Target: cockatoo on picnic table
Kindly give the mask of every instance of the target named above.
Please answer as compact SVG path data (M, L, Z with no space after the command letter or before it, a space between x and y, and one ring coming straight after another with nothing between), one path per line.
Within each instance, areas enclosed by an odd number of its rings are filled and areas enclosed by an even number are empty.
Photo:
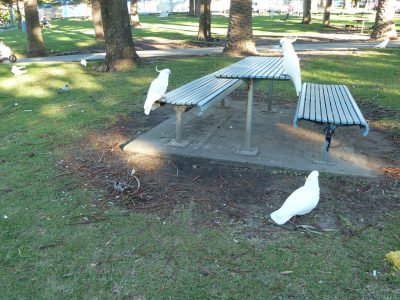
M148 115L152 109L155 102L159 100L164 96L168 86L168 82L170 73L170 69L164 69L160 71L158 71L156 67L156 71L160 73L159 74L158 77L153 80L150 86L144 106L144 112L147 116Z
M25 66L14 66L11 68L11 72L15 75L13 76L19 76L26 73L27 71L28 70L24 70Z
M385 39L385 40L378 44L374 46L374 48L378 48L382 49L386 47L390 39L388 38Z
M299 59L294 49L292 44L296 39L281 38L280 43L280 47L282 48L284 57L283 58L283 64L285 73L290 76L294 84L296 91L297 96L299 96L301 89L301 75Z
M303 215L309 212L316 207L319 201L320 196L320 192L318 180L319 172L313 170L307 178L305 184L301 187L294 191L286 200L283 204L280 209L275 211L270 215L273 221L279 225L286 223L289 219L296 215Z

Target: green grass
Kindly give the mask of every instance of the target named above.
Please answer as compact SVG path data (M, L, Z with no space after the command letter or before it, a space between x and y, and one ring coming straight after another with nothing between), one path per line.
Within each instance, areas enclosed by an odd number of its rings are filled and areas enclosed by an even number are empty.
M142 105L148 86L155 74L154 67L168 67L172 70L170 89L232 63L236 58L211 57L172 59L143 64L140 68L120 73L97 73L76 63L64 64L28 64L28 74L13 78L7 65L0 65L0 226L0 277L1 297L5 299L66 299L102 299L131 297L150 299L198 299L215 298L262 299L271 298L352 299L370 298L393 299L399 296L400 275L383 262L385 253L399 248L400 224L400 212L393 212L381 220L381 226L373 226L346 240L339 234L308 235L282 230L275 239L251 241L238 234L223 220L224 225L221 230L209 229L192 230L193 218L190 208L178 210L177 214L163 221L152 214L137 214L111 205L105 208L94 207L95 200L105 196L101 190L76 186L79 179L69 176L60 176L58 162L70 148L76 147L81 138L100 128L106 128L117 119L135 112L142 112ZM362 54L302 61L303 79L309 81L348 84L358 102L400 111L399 94L399 50L385 50L380 52L369 51ZM86 225L70 225L73 221L94 214L107 217L107 221ZM282 99L294 99L290 83L280 83L276 91ZM70 94L58 95L55 91L68 81L72 88ZM372 270L385 270L376 281L371 275ZM285 271L294 271L288 275L280 274Z
M104 47L103 43L96 42L94 38L94 32L92 20L70 19L60 19L51 21L52 28L46 28L42 30L46 48L50 54L64 52L81 51L85 49ZM183 14L171 15L166 19L161 19L154 15L144 15L139 18L144 28L132 29L134 39L147 38L154 38L188 40L192 40L197 37L198 25L198 18L190 17ZM312 24L308 25L301 24L301 16L291 16L287 22L285 23L280 20L281 16L253 16L253 32L254 36L281 36L282 34L303 35L318 32L322 32L327 33L332 32L333 28L326 28L321 25L322 21L322 14L314 14ZM16 30L0 32L0 38L16 52L20 56L26 54L26 33ZM228 18L223 16L212 16L212 33L215 38L224 38L227 32ZM332 21L330 25L343 28L344 24L354 24L355 15L338 15L332 14ZM362 17L370 20L366 24L366 33L370 32L369 27L373 25L374 19L374 15L365 15ZM400 26L400 22L397 22L398 26Z

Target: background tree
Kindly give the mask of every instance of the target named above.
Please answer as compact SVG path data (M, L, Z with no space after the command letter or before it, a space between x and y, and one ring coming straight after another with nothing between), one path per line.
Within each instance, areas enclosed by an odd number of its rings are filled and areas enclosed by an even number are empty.
M379 0L376 15L375 21L371 35L371 39L377 39L388 38L397 39L397 34L394 21L394 0Z
M200 10L199 25L197 38L201 40L207 40L207 41L212 39L211 34L211 0L200 0Z
M139 57L134 48L131 30L130 19L126 0L100 0L101 7L101 11L106 47L106 56L98 70L103 71L118 70L134 66L137 61L138 63Z
M44 56L46 51L45 50L39 19L37 7L37 0L24 0L24 7L26 24L27 44L27 57L31 57Z
M102 21L101 11L101 7L100 0L92 0L92 17L94 25L96 40L104 40L104 33Z
M311 22L311 0L304 0L303 3L303 16L302 23L305 24L310 24Z
M17 18L17 25L20 30L22 29L22 19L20 7L19 2L19 0L16 0L17 17L16 20Z
M252 25L252 0L231 0L229 18L229 23L227 37L227 41L223 49L223 53L231 55L253 55L257 54L257 52L253 38Z
M194 8L195 6L195 0L189 0L189 10L188 15L191 16L195 16Z
M135 28L140 28L142 27L139 20L138 5L138 0L131 0L131 4L130 8L131 12L131 26Z
M330 17L332 5L333 0L326 0L325 8L324 10L323 21L323 25L327 27L330 26Z

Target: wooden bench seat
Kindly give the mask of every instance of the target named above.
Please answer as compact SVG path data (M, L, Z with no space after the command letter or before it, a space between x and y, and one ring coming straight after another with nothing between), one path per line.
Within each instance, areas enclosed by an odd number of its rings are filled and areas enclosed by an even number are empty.
M183 147L187 145L187 141L183 141L183 128L182 124L183 120L183 113L192 108L197 107L201 113L203 112L213 104L218 101L222 101L225 97L239 86L243 82L239 79L220 79L215 77L215 72L188 83L174 90L167 93L160 101L161 102L173 105L176 113L176 137L170 144L175 146L179 146Z
M368 124L357 105L346 85L332 85L308 83L303 83L301 92L299 96L295 115L293 123L295 128L297 128L300 120L305 120L326 125L329 128L333 130L338 126L359 126L362 130L364 137L368 134L369 128ZM325 143L323 155L323 161L328 163L328 154L331 136L329 138L329 145Z

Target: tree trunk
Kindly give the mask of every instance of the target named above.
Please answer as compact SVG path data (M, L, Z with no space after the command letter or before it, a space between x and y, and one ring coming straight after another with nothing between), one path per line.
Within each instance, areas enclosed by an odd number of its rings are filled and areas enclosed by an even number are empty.
M20 31L22 28L22 23L21 25L22 20L20 8L19 4L19 0L16 1L17 15L17 24L19 25L17 25Z
M211 0L200 0L200 14L199 23L198 34L197 38L201 40L206 40L208 41L212 39L211 34Z
M394 0L379 0L376 15L375 23L370 38L375 40L378 39L384 39L388 38L397 39L397 34L394 21Z
M37 7L37 0L24 0L24 7L26 24L27 44L27 57L33 57L44 56L46 53L43 40L39 19Z
M102 21L101 11L101 7L100 0L92 0L92 17L94 25L95 33L96 40L101 41L105 40L104 39L104 33Z
M189 10L188 15L191 16L195 16L195 8L194 10L195 2L194 4L195 0L189 0Z
M137 0L131 0L131 7L130 5L131 13L131 26L134 28L140 28L142 27L139 20L138 7Z
M303 15L302 24L310 24L311 22L311 0L304 0L303 3Z
M231 0L230 9L229 19L229 23L227 35L227 42L224 47L223 53L230 55L258 55L253 38L252 25L252 0Z
M196 17L199 17L200 13L200 0L194 0L194 13Z
M325 27L329 27L330 25L330 17L332 4L333 0L326 0L325 8L324 11L323 20L323 24Z
M100 0L103 26L105 37L106 49L106 56L98 70L103 71L120 70L134 67L139 60L139 57L135 51L132 36L129 13L126 0Z

